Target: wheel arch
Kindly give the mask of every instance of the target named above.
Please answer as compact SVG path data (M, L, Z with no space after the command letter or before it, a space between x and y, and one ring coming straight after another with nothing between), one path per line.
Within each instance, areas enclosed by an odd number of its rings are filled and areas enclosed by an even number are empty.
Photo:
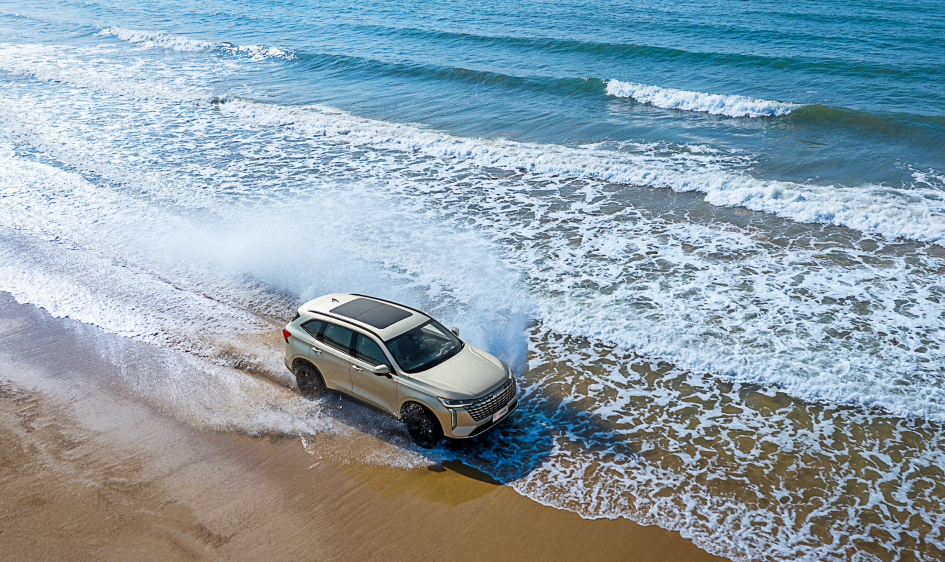
M306 366L312 369L315 373L321 380L323 385L327 386L327 382L324 376L321 372L310 360L300 357L296 357L292 362L291 367L291 371L297 378L296 372L297 368L302 366Z
M435 418L440 419L433 407L425 401L415 396L410 396L403 399L398 412L399 418L402 420L404 416L404 412L406 407L411 404L418 404L430 412Z
M321 376L320 370L310 361L306 359L301 357L297 357L292 361L291 366L291 370L294 372L299 366L304 365L312 368Z

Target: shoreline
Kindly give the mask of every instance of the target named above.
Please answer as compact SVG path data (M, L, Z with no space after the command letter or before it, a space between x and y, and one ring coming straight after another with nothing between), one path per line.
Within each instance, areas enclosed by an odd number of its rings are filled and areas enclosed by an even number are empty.
M315 436L306 447L299 436L252 437L229 431L196 428L155 409L114 383L122 367L104 359L99 348L118 338L87 325L54 318L35 306L16 303L10 294L0 292L0 541L11 560L63 559L90 560L183 559L361 560L368 559L417 560L437 559L666 560L691 561L725 560L700 550L677 532L640 525L625 519L583 519L574 513L546 507L456 461L409 469L315 457L311 452L323 437ZM138 352L146 354L149 346L138 344Z

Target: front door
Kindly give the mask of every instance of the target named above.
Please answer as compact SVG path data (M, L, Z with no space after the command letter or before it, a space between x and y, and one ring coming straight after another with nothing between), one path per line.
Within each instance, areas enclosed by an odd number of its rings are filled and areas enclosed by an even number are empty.
M392 413L397 414L397 381L395 377L381 376L375 374L371 371L376 365L385 364L393 374L391 363L376 342L367 336L359 333L356 337L354 352L355 357L351 362L350 370L353 392L357 397L367 402Z
M310 356L316 366L322 374L328 387L347 391L351 391L350 363L351 365L350 349L354 332L347 328L330 323L326 323L320 337L314 342Z

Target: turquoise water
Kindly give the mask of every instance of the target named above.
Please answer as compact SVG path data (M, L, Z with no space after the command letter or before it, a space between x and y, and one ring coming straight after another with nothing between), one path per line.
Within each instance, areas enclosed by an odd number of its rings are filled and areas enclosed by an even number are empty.
M942 559L945 506L945 308L945 4L929 3L571 3L121 2L24 2L0 4L0 289L52 312L182 354L181 369L206 369L200 377L134 383L146 398L206 425L252 432L319 433L343 422L327 413L313 422L302 403L283 403L255 387L250 398L192 403L194 384L238 388L245 368L277 382L290 382L271 337L301 302L329 291L369 293L422 307L511 364L522 376L523 406L516 421L470 448L445 449L423 457L431 462L452 455L483 468L538 501L590 517L624 517L679 530L705 549L740 560ZM365 412L362 427L398 444L397 432Z

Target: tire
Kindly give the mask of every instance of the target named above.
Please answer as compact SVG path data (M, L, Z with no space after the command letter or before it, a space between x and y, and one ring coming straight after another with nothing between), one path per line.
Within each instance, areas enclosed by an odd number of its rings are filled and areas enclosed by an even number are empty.
M303 397L313 400L322 396L326 390L326 386L322 377L315 368L305 363L301 363L294 369L297 385Z
M431 448L436 446L443 438L443 432L437 417L425 407L417 403L412 402L405 405L402 410L401 417L406 426L409 435L420 448Z

